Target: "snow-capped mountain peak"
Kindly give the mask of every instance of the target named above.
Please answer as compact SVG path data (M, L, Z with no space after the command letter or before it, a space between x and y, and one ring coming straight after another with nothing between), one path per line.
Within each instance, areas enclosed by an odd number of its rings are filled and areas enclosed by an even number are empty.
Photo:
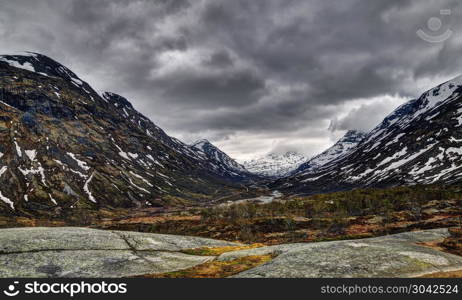
M294 170L301 164L307 160L308 158L301 154L291 151L283 154L279 154L271 153L263 157L256 159L244 162L246 169L253 173L264 176L275 177L280 177L284 176L288 174Z
M213 148L211 147L217 148L206 139L202 139L193 143L192 146L193 147L204 152L208 151L205 149L209 148Z
M358 130L349 130L338 142L328 149L320 154L314 157L305 163L299 166L297 170L293 173L311 173L316 172L317 169L348 154L351 150L355 148L360 142L364 140L366 133Z
M230 169L239 172L247 172L246 168L242 165L238 163L221 150L206 139L202 139L195 142L191 145L192 148L198 150L203 153L206 157L212 161L217 162L226 166Z
M66 67L58 63L52 59L44 55L38 53L30 52L19 52L17 53L0 55L0 62L4 62L9 64L10 66L25 70L39 74L44 76L53 77L59 77L72 82L75 86L80 87L87 85L85 88L89 87L86 83L79 78L76 74Z
M285 188L300 192L314 193L368 186L390 186L406 184L428 184L461 182L462 175L462 75L435 87L424 93L418 98L410 101L399 107L389 115L377 126L354 148L348 154L326 164L312 172L297 173L293 176L279 182L275 185L277 189Z

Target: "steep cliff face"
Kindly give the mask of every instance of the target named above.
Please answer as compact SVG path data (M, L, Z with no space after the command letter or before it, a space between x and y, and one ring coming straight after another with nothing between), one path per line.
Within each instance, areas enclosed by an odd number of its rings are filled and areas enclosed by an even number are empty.
M94 208L104 207L167 206L206 200L212 195L232 192L237 186L236 181L245 180L245 176L237 179L215 171L210 162L196 149L168 136L165 132L133 108L129 101L119 95L108 93L100 95L70 70L46 56L33 53L0 56L0 212L7 213L32 212L43 209L83 207Z

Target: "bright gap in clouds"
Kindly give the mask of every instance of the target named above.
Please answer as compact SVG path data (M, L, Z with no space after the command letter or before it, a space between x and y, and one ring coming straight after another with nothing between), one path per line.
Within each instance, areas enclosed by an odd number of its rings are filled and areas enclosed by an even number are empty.
M315 129L311 129L308 127L281 135L273 136L265 134L259 135L250 135L242 134L230 136L225 140L216 142L216 145L231 156L240 162L261 157L270 153L282 154L288 151L294 151L302 154L308 157L314 156L322 152L334 144L345 134L347 130L354 129L360 130L368 132L381 122L384 118L396 108L410 99L394 95L384 95L386 96L356 100L335 108L339 110L337 119L323 121L324 126L315 133Z

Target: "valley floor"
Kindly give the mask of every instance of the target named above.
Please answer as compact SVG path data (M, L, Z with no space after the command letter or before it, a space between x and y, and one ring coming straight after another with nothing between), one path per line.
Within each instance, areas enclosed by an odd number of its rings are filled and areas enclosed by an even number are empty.
M359 190L306 197L287 198L280 195L268 203L256 203L247 201L239 203L212 206L203 208L193 208L160 212L149 210L135 211L121 218L102 218L92 223L95 228L197 236L247 243L262 243L268 245L275 245L285 243L312 242L373 237L409 231L462 226L462 198L457 187L421 186L423 187L403 187L381 190L377 189Z

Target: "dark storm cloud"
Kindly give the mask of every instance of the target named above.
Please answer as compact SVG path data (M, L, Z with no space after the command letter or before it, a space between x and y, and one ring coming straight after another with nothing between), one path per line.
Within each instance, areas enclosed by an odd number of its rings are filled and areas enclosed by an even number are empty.
M233 0L97 0L84 0L0 1L0 51L31 50L47 54L70 67L97 88L114 91L127 96L135 106L169 132L187 140L199 137L210 138L228 148L238 155L260 145L282 149L285 143L301 145L306 140L305 152L311 152L313 139L319 140L321 132L326 132L325 145L332 142L328 129L331 119L337 131L353 128L369 129L404 99L412 97L442 80L462 72L462 62L459 58L462 46L460 17L461 7L458 0L374 0L269 0L263 1ZM449 27L455 34L444 43L432 44L417 38L416 30L424 28L429 17L441 17L444 25L438 35ZM451 16L439 16L440 9L451 9Z
M155 80L156 86L162 86L164 99L169 101L169 103L181 103L184 108L188 108L211 109L230 106L238 106L243 109L247 106L257 101L264 90L264 80L247 71L241 71L241 72L225 74L218 77L212 74L186 74L186 76L179 75Z
M230 55L227 51L218 51L213 53L210 57L204 60L204 63L209 66L220 68L228 67L233 65L233 61Z

